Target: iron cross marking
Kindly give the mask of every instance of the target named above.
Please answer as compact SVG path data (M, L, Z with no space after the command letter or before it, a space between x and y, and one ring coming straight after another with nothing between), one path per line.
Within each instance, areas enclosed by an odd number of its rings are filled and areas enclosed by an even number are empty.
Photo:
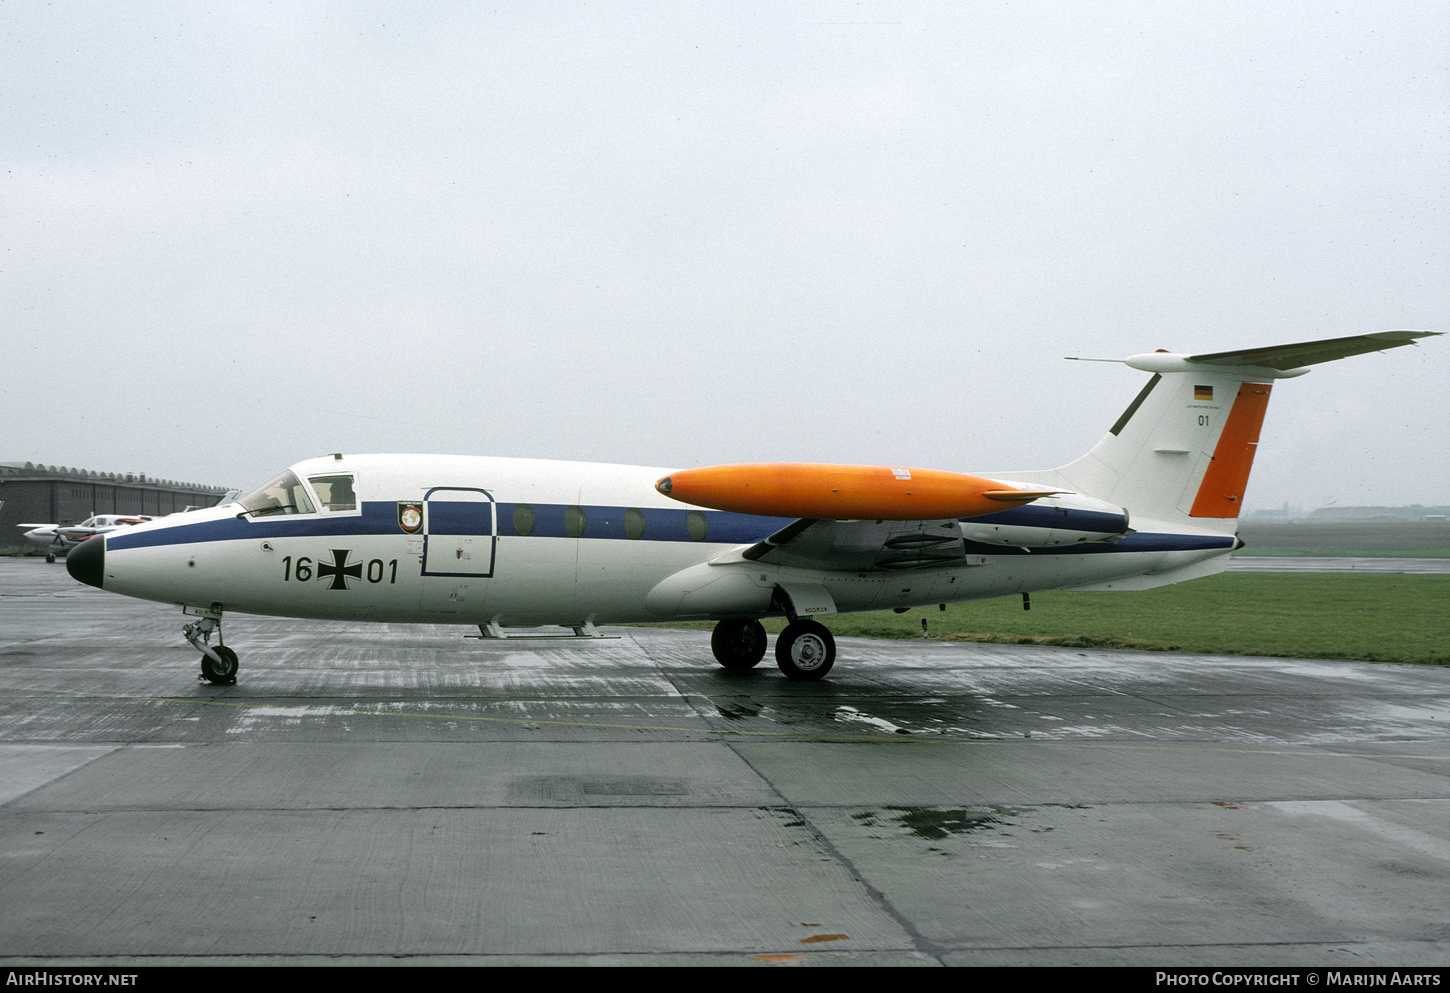
M347 565L346 561L350 554L350 550L331 549L334 560L331 564L318 563L317 572L319 580L330 575L332 580L329 590L345 590L349 589L346 582L347 577L357 578L361 582L362 574L362 563Z

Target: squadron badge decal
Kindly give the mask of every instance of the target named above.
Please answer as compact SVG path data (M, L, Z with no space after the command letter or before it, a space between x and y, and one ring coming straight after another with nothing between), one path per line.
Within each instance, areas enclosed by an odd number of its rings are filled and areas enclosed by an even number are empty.
M423 521L421 502L400 502L398 504L398 521L400 529L407 534L416 534L421 528Z

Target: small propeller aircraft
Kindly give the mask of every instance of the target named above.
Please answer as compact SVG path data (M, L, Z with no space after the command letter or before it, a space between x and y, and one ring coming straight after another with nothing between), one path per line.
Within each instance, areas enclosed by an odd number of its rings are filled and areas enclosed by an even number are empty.
M19 527L29 529L21 536L46 548L46 562L53 563L58 556L63 556L83 542L96 534L151 520L151 516L135 515L94 515L75 525L20 523Z
M224 611L312 618L477 625L482 637L509 638L509 629L559 624L580 637L598 636L596 624L712 619L714 657L729 670L753 668L767 653L763 616L788 618L774 650L778 666L790 680L818 680L833 668L835 641L818 618L834 613L914 607L1050 590L1142 590L1219 573L1237 546L1237 520L1273 381L1305 374L1315 364L1406 345L1435 331L1390 331L1312 342L1208 354L1148 353L1117 360L1152 376L1099 443L1082 458L1055 470L978 475L901 466L774 464L712 466L680 470L573 462L425 455L332 455L299 463L239 500L98 535L69 553L67 569L80 582L125 595L180 605L194 619L182 633L201 653L202 676L215 683L235 682L239 658L221 639Z

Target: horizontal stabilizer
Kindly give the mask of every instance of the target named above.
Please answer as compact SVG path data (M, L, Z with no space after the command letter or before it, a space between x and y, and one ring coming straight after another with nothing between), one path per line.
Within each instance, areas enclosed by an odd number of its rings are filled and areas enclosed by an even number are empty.
M1438 332L1414 330L1391 330L1382 332L1245 350L1189 355L1188 360L1197 363L1228 366L1251 366L1285 370L1317 364L1375 351L1412 344L1416 338L1438 335Z
M1393 330L1381 332L1315 341L1221 352L1192 354L1170 352L1163 350L1135 355L1122 359L1068 357L1080 361L1120 362L1136 369L1156 374L1221 372L1231 374L1237 372L1260 381L1296 377L1308 372L1310 366L1370 352L1380 351L1415 343L1415 339L1441 334L1432 331Z

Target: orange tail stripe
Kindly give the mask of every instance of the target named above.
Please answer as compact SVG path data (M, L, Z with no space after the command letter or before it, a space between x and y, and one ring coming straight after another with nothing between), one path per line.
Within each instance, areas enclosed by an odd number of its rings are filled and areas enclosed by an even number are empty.
M1242 383L1231 409L1190 511L1191 517L1222 518L1238 518L1241 508L1271 390L1268 384Z
M712 466L678 471L656 483L658 491L686 503L714 509L765 516L835 519L933 520L986 515L1036 499L1042 492L1022 492L992 480L954 472L901 467L780 463ZM1020 501L1010 495L1021 492Z

